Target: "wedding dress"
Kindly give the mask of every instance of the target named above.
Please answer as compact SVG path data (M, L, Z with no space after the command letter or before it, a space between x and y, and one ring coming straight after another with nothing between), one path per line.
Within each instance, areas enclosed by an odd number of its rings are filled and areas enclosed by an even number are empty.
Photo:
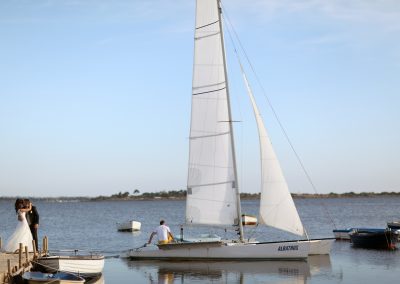
M26 218L26 212L20 212L19 210L18 215L18 220L16 228L14 232L9 238L4 248L5 252L14 252L19 249L19 243L23 243L23 250L25 250L25 246L29 247L28 248L28 251L33 251L32 242L33 238Z

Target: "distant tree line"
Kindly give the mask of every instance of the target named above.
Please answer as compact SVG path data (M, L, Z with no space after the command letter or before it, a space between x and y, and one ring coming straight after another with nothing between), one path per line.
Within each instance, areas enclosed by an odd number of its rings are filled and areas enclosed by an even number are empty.
M132 195L128 192L119 192L115 194L108 196L99 196L92 199L95 200L136 200L159 199L182 199L186 198L187 191L182 189L180 190L176 190L153 192L145 192L141 194L139 190L135 190ZM241 193L241 199L257 199L260 197L260 193Z
M177 190L154 192L145 192L141 194L139 190L135 189L131 195L130 192L119 192L110 196L99 196L92 199L95 200L134 200L155 199L182 199L186 197L186 190Z
M368 197L389 196L400 196L400 192L396 192L392 191L394 192L381 192L377 193L373 192L363 192L359 193L351 192L341 193L337 193L331 192L327 194L310 194L306 193L302 194L293 194L291 195L295 198L338 198L359 197Z
M43 201L64 202L91 201L112 200L138 200L161 199L184 199L187 193L186 190L176 190L153 192L147 192L141 193L137 188L131 193L127 191L123 192L122 191L108 196L86 197L27 197L34 201L39 200ZM340 193L316 194L302 193L292 194L292 198L345 198L368 197L391 196L400 196L400 192L381 192L377 193L373 192L364 192L358 193L352 192ZM260 193L240 193L241 199L260 199ZM0 197L0 200L10 200L15 201L16 197Z
M184 199L187 193L186 190L172 190L171 191L145 192L139 195L139 192L134 192L134 194L129 194L129 192L124 193L120 192L109 197L99 197L95 198L96 200L103 199L117 199L126 200L161 199ZM310 194L308 193L292 194L292 198L334 198L357 197L364 197L387 196L400 196L400 192L379 192L381 193L368 192L354 193L356 192L336 193L332 192L327 194ZM240 193L241 199L260 199L260 193Z

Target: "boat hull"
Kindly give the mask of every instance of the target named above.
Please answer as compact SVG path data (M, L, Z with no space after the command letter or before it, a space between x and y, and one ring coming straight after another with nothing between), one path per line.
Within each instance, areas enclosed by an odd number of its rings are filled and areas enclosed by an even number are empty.
M352 243L354 247L368 248L379 249L395 249L396 240L398 235L393 232L394 231L382 229L381 231L375 230L371 231L365 230L356 230L350 234L350 238Z
M93 276L101 274L103 270L104 266L104 256L100 255L87 255L83 256L56 256L40 257L37 261L41 267L43 267L45 271L50 272L62 271L64 272L75 273L86 276Z
M180 243L155 246L149 246L131 250L127 252L127 257L133 260L144 259L171 260L197 260L201 259L206 260L303 260L307 258L309 250L310 244L306 242L292 241L294 242L279 242L257 243L214 242L208 242Z
M396 221L392 222L388 222L387 224L388 228L392 229L393 230L400 230L400 221Z
M247 215L243 214L242 217L242 224L245 226L256 226L258 223L257 217L253 215Z
M117 230L123 232L127 232L140 231L141 227L141 222L130 220L132 221L129 221L121 223L117 223Z
M336 239L341 240L350 240L350 235L348 235L352 232L353 228L349 228L347 229L337 229L333 230L334 235Z
M309 242L310 246L309 253L309 255L329 255L332 247L332 245L335 240L334 238L325 238L323 239L318 239L304 240L304 242Z
M22 277L24 279L30 284L41 284L45 283L64 284L73 284L84 283L85 279L79 276L67 273L57 273L53 274L38 272L25 272Z

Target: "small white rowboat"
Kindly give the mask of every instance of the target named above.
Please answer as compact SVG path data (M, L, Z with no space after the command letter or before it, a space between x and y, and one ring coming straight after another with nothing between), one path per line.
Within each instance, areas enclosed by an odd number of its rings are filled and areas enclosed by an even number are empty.
M245 226L253 226L257 225L257 223L258 221L256 216L252 215L247 215L243 214L242 217L242 224Z
M131 220L129 221L124 222L120 223L117 223L117 230L120 231L131 232L136 231L140 231L141 227L141 223L137 221Z
M60 272L55 274L38 272L25 272L22 276L23 279L27 281L27 283L32 284L54 283L55 284L71 284L84 283L85 279L79 276L73 274Z
M51 273L59 271L65 272L74 273L85 276L93 276L101 274L103 270L104 266L104 255L94 255L67 255L47 256L39 257L37 261L46 271Z

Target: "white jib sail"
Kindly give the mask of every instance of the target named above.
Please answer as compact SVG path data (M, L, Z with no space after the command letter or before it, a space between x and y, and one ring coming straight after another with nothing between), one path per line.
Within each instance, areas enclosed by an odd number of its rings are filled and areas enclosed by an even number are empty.
M270 140L250 87L244 72L242 72L247 89L252 105L258 129L260 145L261 163L261 177L262 181L260 207L260 218L259 223L287 231L299 235L304 235L304 229L293 200L290 193L285 179L278 160L275 153Z
M233 150L231 138L232 133L229 124L230 118L227 93L227 83L225 78L222 35L220 28L218 0L198 0L196 6L196 19L192 92L192 104L190 138L186 211L186 223L191 224L224 225L231 225L238 224L237 199L235 187L237 183L235 179L233 156Z

